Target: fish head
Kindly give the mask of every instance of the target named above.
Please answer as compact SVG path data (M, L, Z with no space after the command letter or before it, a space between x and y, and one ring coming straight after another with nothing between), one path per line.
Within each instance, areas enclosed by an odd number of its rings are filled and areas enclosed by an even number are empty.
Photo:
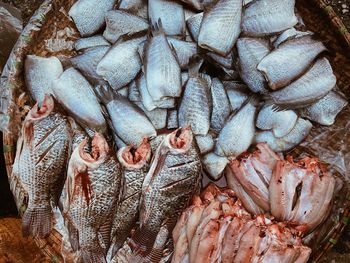
M136 147L132 146L128 146L124 147L119 150L117 155L119 161L123 166L133 170L138 170L145 166L149 161L151 156L151 146L148 138L145 137L140 144Z
M164 145L167 146L172 154L181 154L187 152L190 148L192 144L193 138L193 134L191 128L188 126L184 128L180 128L171 133L165 138Z

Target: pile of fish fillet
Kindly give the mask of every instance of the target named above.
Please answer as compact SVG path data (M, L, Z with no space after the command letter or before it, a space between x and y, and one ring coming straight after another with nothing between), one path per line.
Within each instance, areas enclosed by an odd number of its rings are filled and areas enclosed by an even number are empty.
M296 9L294 0L257 0L253 1L231 0L100 0L77 0L67 14L81 35L74 45L74 57L40 57L32 53L25 58L25 81L33 106L24 120L13 167L13 175L28 194L26 209L23 215L23 234L46 238L54 228L62 234L62 256L68 262L268 262L272 259L285 262L306 262L311 251L301 243L302 237L311 233L325 220L331 208L336 179L316 157L307 157L296 162L289 156L285 161L281 152L292 149L304 140L315 123L331 126L337 115L347 104L345 97L338 91L331 65L325 56L326 48L305 26ZM187 233L191 210L201 206L202 227L197 227L198 237ZM226 180L230 190L220 190L211 185L203 194L210 197L198 198L205 178ZM229 229L235 233L230 239L224 235ZM187 225L186 239L183 234L185 221ZM255 242L251 251L249 242ZM192 206L182 214L191 202Z

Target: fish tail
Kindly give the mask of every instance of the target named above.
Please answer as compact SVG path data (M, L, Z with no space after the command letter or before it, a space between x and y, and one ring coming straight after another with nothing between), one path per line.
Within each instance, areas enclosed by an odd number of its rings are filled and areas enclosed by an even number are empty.
M94 243L88 246L82 246L80 250L79 251L79 256L81 260L85 263L107 263L104 249L102 248L98 242L98 240L97 239Z
M29 206L25 212L22 219L22 232L24 237L28 237L31 233L33 236L37 236L40 238L44 238L49 235L52 229L52 210L49 204L47 206L38 208Z

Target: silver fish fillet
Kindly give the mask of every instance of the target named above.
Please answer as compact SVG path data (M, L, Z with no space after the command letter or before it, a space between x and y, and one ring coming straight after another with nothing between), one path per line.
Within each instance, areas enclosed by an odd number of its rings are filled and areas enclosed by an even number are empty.
M198 45L201 47L209 50L219 54L219 55L226 56L232 49L241 31L242 5L242 0L219 0L209 9L204 12L203 20L202 21L198 38Z
M268 35L276 33L281 32L296 25L298 21L295 15L294 10L295 4L295 0L258 0L260 1L255 1L248 6L246 8L243 15L242 22L242 30L243 34L256 37Z
M293 38L299 37L305 35L312 35L312 33L308 31L305 32L297 30L293 27L291 28L286 30L279 35L273 42L273 44L274 48L278 48L281 44Z
M161 129L162 129L166 127L167 123L167 109L158 108L152 109L154 110L149 111L145 108L142 102L135 102L135 103L145 114L151 122L156 130Z
M128 145L137 145L141 143L144 137L155 137L157 133L154 127L143 111L138 107L134 104L118 94L114 94L111 90L106 87L100 86L97 91L102 102L106 107L109 115L111 119L113 128L118 137L119 137Z
M98 4L93 0L78 0L71 8L69 12L69 16L73 19L78 30L83 37L90 36L94 34L100 30L104 26L105 22L104 16L106 12L112 9L115 4L116 0L106 0L102 1Z
M181 69L188 69L189 63L192 57L194 57L197 53L197 46L195 42L189 42L180 40L172 37L167 37L168 41L170 45L174 50L176 54Z
M139 89L137 86L136 81L132 81L128 86L128 99L132 102L141 101L141 97Z
M145 19L148 19L148 5L147 1L141 0L121 0L120 2L119 0L118 8L119 10L123 10L136 15Z
M213 150L215 143L214 144L214 139L212 135L213 134L208 133L208 134L204 136L200 135L198 135L195 137L199 150L201 154L205 154Z
M93 36L85 38L81 38L76 41L74 45L74 46L77 51L81 51L86 49L101 46L110 46L111 44L101 35L97 35Z
M99 102L90 83L76 70L74 68L70 68L65 70L58 80L54 81L53 88L54 96L66 109L77 121L85 126L98 131L103 132L107 129L107 125Z
M290 108L297 108L304 107L320 99L329 93L333 89L336 84L336 78L334 74L331 66L329 62L326 58L322 58L317 60L313 66L301 77L289 85L282 89L271 93L269 95L272 99L273 103L279 106Z
M255 123L256 108L254 100L250 100L238 113L230 117L230 118L220 132L216 144L215 149L215 153L221 156L225 156L227 157L231 156L235 157L247 150L253 141L255 132Z
M202 12L203 13L199 13L195 15L194 15L186 20L186 24L189 31L193 39L194 39L197 43L200 30L201 25L203 18L204 13Z
M311 105L306 107L299 110L301 116L310 120L318 123L322 125L333 125L335 121L336 116L338 115L340 111L348 105L348 101L342 96L338 92L331 91L324 97L318 101Z
M185 19L183 6L175 1L167 0L148 0L148 14L151 25L154 25L160 21L162 23L164 31L166 35L174 36L176 35L183 36L185 33Z
M181 70L176 57L167 40L161 24L155 27L152 32L152 37L148 41L145 47L144 61L145 75L149 92L153 99L158 101L168 97L179 97L182 89L181 80Z
M280 138L286 136L294 127L298 119L298 115L294 111L290 110L276 110L273 105L265 105L260 111L257 118L256 123L257 128L264 130L271 130L276 138Z
M33 99L40 104L44 101L45 94L49 94L52 93L52 89L53 81L58 79L63 72L63 68L61 63L56 57L52 57L46 58L33 55L28 55L25 60L25 79L27 87Z
M234 54L230 53L225 57L220 56L213 52L208 52L206 55L214 61L214 63L227 69L231 69L233 66L234 61L233 59L233 55Z
M232 81L224 81L223 83L230 103L231 109L235 114L245 103L249 98L250 97L249 90L246 85L240 82Z
M118 10L114 10L107 12L105 17L106 23L106 28L103 35L109 42L114 43L123 35L131 35L135 33L147 30L149 26L148 21L142 18L124 11Z
M145 37L140 37L132 39L125 41L119 41L116 43L114 45L101 60L97 67L97 73L104 79L115 89L119 89L123 87L132 81L140 71L142 66L141 60L137 51L138 45L146 39Z
M216 180L220 179L225 168L229 161L226 157L219 156L212 152L207 154L202 158L202 162L204 170L208 173L209 176L215 180Z
M72 134L69 123L66 117L59 113L54 111L54 99L50 96L45 96L40 109L37 103L29 112L23 123L20 137L17 143L17 149L15 161L13 167L12 176L21 181L21 184L28 195L28 203L22 219L22 231L24 236L31 234L37 237L44 238L50 233L53 226L53 213L51 203L57 207L65 178L65 171L69 152L70 138Z
M237 48L239 60L239 69L240 75L242 79L248 86L253 92L258 93L266 94L268 91L266 87L266 82L264 77L262 73L257 70L257 66L260 62L270 51L269 41L265 39L255 38L239 38L237 41Z
M299 37L290 40L282 44L276 49L262 59L256 68L263 73L271 89L276 90L281 88L289 84L304 74L305 72L311 65L317 56L326 49L322 42L314 40L312 36L307 35L305 36Z

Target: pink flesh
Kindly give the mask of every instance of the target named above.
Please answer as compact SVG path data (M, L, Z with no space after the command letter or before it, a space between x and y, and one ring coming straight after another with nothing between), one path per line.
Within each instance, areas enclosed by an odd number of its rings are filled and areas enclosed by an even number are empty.
M92 163L95 162L100 159L105 157L108 153L109 152L109 148L107 143L105 139L101 134L97 133L96 133L92 141L91 146L92 149L90 154L84 151L84 147L88 142L86 138L80 145L79 148L79 152L80 156L84 161Z
M131 152L132 147L127 147L123 153L122 152L122 157L125 161L127 163L132 165L140 163L142 161L147 160L149 155L150 155L151 149L151 147L147 138L144 138L141 144L139 145L134 153Z
M170 133L170 144L173 148L178 149L187 149L185 148L189 147L189 143L191 143L192 135L191 129L188 127L182 129L180 135L178 136L176 136L179 130L174 131L171 135Z
M217 240L219 232L219 226L220 226L217 220L210 220L203 230L198 247L196 258L196 262L210 263L211 259L211 258L217 244Z

